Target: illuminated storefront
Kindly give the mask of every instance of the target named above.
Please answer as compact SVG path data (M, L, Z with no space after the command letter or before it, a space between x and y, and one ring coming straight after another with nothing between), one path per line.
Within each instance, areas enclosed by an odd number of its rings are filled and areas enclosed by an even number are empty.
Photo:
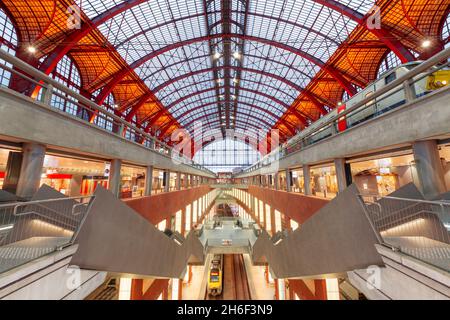
M299 193L304 193L304 183L303 170L301 169L296 169L292 170L292 192Z
M351 163L351 169L353 182L354 182L363 194L378 195L384 196L393 192L403 186L411 182L415 183L418 181L417 174L414 162L414 158L412 154L397 156Z
M338 192L338 188L336 174L334 166L325 166L321 167L313 167L311 170L311 191L312 195L320 197L329 198L334 198Z
M44 161L44 167L40 183L41 185L45 184L62 193L69 196L89 195L94 193L97 186L100 185L106 188L108 187L109 169L110 165L106 162L95 161L71 158L54 155L46 155Z
M140 167L126 166L122 166L121 171L120 197L121 199L140 197L144 196L145 188L145 168Z
M441 146L439 151L443 166L444 173L444 177L446 185L447 191L450 191L450 143L449 145L445 145Z

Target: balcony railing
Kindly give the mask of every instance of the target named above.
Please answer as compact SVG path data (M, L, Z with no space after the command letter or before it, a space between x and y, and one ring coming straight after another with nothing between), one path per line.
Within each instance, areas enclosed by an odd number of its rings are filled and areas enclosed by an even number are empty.
M77 197L14 203L0 205L0 274L21 265L72 245L93 201L94 196L89 196L85 197Z
M411 256L442 269L450 272L450 202L440 201L431 201L399 198L395 197L389 197L369 196L365 195L360 197L366 205L369 217L374 227L381 237L379 240L385 245L395 250Z
M124 119L65 86L21 60L0 49L0 69L11 74L25 82L30 88L36 88L37 93L33 94L11 89L7 83L6 88L25 95L36 102L37 106L41 105L54 108L55 104L70 105L75 111L72 113L63 112L65 116L83 120L99 127L110 133L124 138L135 143L137 143L151 150L167 157L174 157L177 161L186 165L206 172L213 175L215 174L208 169L196 163L191 159L181 154L175 152L172 147L154 137L137 125ZM5 88L5 84L0 83L0 85Z
M372 119L376 118L389 111L416 100L431 92L426 92L422 94L415 93L419 83L439 71L446 69L447 73L450 65L449 59L450 55L450 48L447 48L409 71L388 84L372 93L342 112L328 115L321 119L292 138L285 144L278 147L255 164L245 169L243 173L249 173L269 165L274 162L282 159L307 147L334 136L340 134L342 130L339 130L339 123L346 122L347 129L351 128ZM446 79L447 83L442 83L442 88L436 90L445 90L450 83ZM377 105L384 104L383 109L378 111ZM351 119L359 119L355 122Z

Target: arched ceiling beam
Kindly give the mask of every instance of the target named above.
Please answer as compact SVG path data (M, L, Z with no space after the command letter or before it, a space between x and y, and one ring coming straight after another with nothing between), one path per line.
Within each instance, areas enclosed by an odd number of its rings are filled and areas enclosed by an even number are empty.
M381 26L381 28L373 28L369 27L368 20L369 16L365 16L359 12L337 1L333 0L313 0L313 1L333 10L338 12L356 22L360 25L364 27L370 32L372 33L391 50L396 54L403 63L414 61L415 59L411 52L394 36L387 30Z
M261 119L250 113L241 114L244 116L247 116L252 119L256 121L251 123L256 124L263 124L265 125L267 130L271 128L271 126L268 122L263 119ZM201 121L202 119L209 118L209 117L217 115L217 111L213 113L205 114L200 117L197 118L192 120L186 124L186 127L189 127L197 121ZM291 128L290 128L291 130L293 129Z
M279 90L279 87L274 86L266 83L261 83L252 79L245 79L246 82L257 84L261 84L264 88L268 88L274 90ZM211 80L209 79L205 80L204 80L197 82L196 82L193 84L189 84L183 87L180 87L178 91L186 89L191 87L194 85L201 85L207 83L211 83ZM295 101L296 97L291 95L292 94L284 93ZM161 100L164 100L165 99L172 94L172 92L167 95L161 98ZM232 102L235 103L236 101Z
M249 132L254 133L257 138L258 134L259 133L260 133L261 128L257 128L253 126L251 126L247 128L242 127L237 124L236 124L235 128L238 129ZM207 125L213 125L217 123L220 123L220 120L215 120L210 122L204 123ZM286 135L286 132L282 130L279 131L281 131L283 135ZM217 130L219 133L220 129L218 128L216 128L212 130ZM266 134L265 134L260 137L263 138L266 136ZM194 140L198 137L194 136L193 136ZM265 133L268 130L264 130ZM232 130L234 129L229 129ZM209 132L208 133L209 135Z
M276 47L280 49L285 50L301 57L320 67L339 83L347 92L351 97L356 93L356 89L338 70L331 66L326 64L319 59L303 51L282 43L267 39L247 35L233 34L217 34L190 39L172 44L146 55L131 64L129 68L125 68L115 74L113 78L109 82L103 89L99 95L96 102L101 105L104 100L120 82L134 70L153 58L172 50L192 44L218 38L240 38L238 39L262 43L267 45Z
M110 19L132 8L150 0L127 0L109 9L87 22L82 21L81 28L73 31L49 54L42 63L40 69L43 73L50 74L55 69L59 61L87 35L96 28Z
M209 103L197 106L186 111L184 113L177 117L178 121L196 111L207 107L210 106L215 105L218 103L216 102L211 102ZM239 102L240 105L245 105L249 107L254 108L260 111L265 113L271 117L276 121L279 119L279 116L264 108L257 106L257 105L244 102ZM236 101L222 101L225 103L233 103Z
M279 21L305 30L309 32L313 33L337 45L341 45L336 40L321 32L310 28L298 23L284 19L263 14L254 12L247 12L248 15L257 17ZM172 23L199 17L200 16L204 16L204 12L188 16L187 16L172 20L150 27L132 35L129 37L123 40L115 46L116 49L128 42L144 34L170 24ZM232 10L231 13L245 14L245 11L239 10ZM209 13L221 13L220 9Z
M215 72L224 69L240 70L245 72L257 74L272 78L281 82L293 88L297 91L304 94L319 110L322 114L323 104L319 102L315 95L307 90L291 81L290 81L285 78L272 73L269 73L261 70L246 68L240 68L232 66L222 66L220 67L203 69L181 75L177 77L171 79L160 85L152 90L153 93L156 94L161 90L170 85L176 82L183 80L192 76L204 73ZM147 101L147 96L150 96L150 94L146 94L140 99L138 103L133 106L130 112L127 117L132 118L137 112ZM240 79L247 82L252 80Z
M266 60L267 61L284 67L289 68L299 73L312 81L313 77L312 76L307 74L303 71L283 62L272 59L268 57L264 57L245 53L245 56L262 60ZM141 79L144 81L146 81L150 78L166 70L166 69L174 67L180 64L184 64L188 61L209 57L209 53L208 55L197 56L187 60L179 61L175 63L168 65L154 73L151 74ZM166 83L163 83L152 90L155 94L162 88L160 87ZM207 69L210 70L212 69Z
M288 110L290 106L284 102L270 95L265 93L259 92L258 91L246 88L241 88L242 91L244 91L259 95L268 99L271 100L279 105L283 106L285 110ZM195 92L194 92L179 99L175 101L168 106L166 107L168 111L169 110L178 104L190 98L207 92L214 91L215 91L215 88L209 88L207 89L199 91ZM301 115L297 113L299 119L304 125L308 124L304 116ZM225 87L221 86L223 87L219 87L219 89L223 89Z

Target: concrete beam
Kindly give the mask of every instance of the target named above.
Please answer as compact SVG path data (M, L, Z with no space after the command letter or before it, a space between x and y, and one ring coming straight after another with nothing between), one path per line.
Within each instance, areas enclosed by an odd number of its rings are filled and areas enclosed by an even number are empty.
M175 162L170 157L149 149L138 143L132 142L80 119L69 115L55 108L51 108L13 91L5 88L0 88L0 139L13 142L33 142L46 145L48 149L60 150L105 159L121 159L126 162L141 166L147 166L152 165L160 169L186 172L190 174L202 175L214 178L214 175L196 168Z
M443 139L450 138L450 108L448 108L448 101L450 97L450 86L425 96L401 107L392 110L374 119L367 121L334 136L307 147L280 160L279 165L280 170L287 168L297 168L307 164L311 165L326 162L331 162L335 159L359 156L405 146L411 146L414 141L436 139ZM267 166L249 173L245 173L237 176L239 178L272 173L271 167Z

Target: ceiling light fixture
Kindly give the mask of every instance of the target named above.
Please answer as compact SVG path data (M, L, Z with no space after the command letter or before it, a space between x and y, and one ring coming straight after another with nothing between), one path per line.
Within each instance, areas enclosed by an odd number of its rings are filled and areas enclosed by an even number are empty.
M427 48L431 46L431 40L424 40L422 44L423 49L424 48Z
M241 54L237 51L233 53L233 57L238 60L239 59L241 58Z
M29 53L34 54L37 52L37 49L34 47L30 45L27 49Z
M218 52L215 52L213 56L214 59L219 59L221 56L222 55Z

